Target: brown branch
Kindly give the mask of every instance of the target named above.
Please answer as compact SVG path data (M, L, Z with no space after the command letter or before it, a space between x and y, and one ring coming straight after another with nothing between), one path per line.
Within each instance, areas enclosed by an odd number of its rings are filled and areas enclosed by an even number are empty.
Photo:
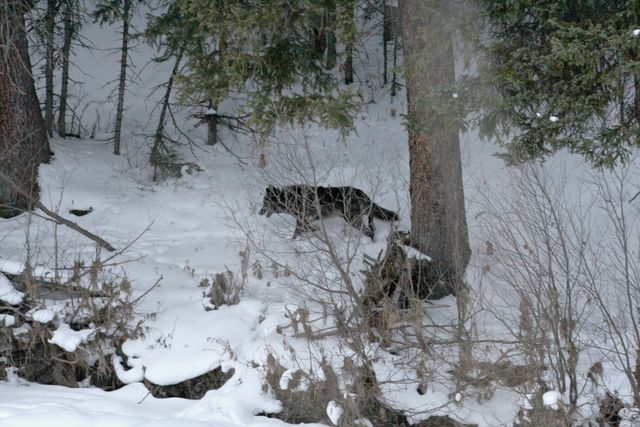
M117 250L112 245L100 237L79 226L78 224L64 218L58 214L50 210L41 203L38 199L27 193L2 172L0 172L0 178L29 200L36 207L45 213L54 222L61 225L64 225L74 230L97 243L100 246L111 252Z
M117 250L112 245L100 237L81 227L76 223L66 219L54 212L45 207L40 201L36 199L32 199L34 206L41 210L50 217L57 223L68 227L74 230L97 243L100 246L111 252Z

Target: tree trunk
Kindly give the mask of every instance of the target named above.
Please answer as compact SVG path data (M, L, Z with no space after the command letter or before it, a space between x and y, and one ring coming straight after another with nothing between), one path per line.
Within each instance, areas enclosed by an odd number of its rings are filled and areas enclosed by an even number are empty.
M334 68L337 61L335 24L336 16L336 0L325 0L326 28L326 42L327 46L326 67L329 70Z
M176 56L174 66L170 77L168 81L162 105L161 113L159 119L158 126L155 133L154 142L151 152L150 162L154 167L153 181L156 182L158 178L157 170L162 161L163 147L165 143L165 129L166 115L169 109L170 99L174 81L180 67L184 50L180 49Z
M640 75L637 73L633 73L634 85L634 90L635 94L634 101L634 113L636 121L640 122Z
M447 10L448 0L400 0L400 11L406 74L409 134L411 218L411 241L418 249L432 258L432 264L440 279L450 283L456 291L457 319L456 337L459 341L458 368L463 371L469 369L472 358L472 350L466 325L468 318L468 293L463 282L463 276L469 261L470 251L465 211L459 139L458 133L446 116L438 115L429 106L429 97L435 87L455 81L455 76L452 35L447 27L447 18L451 12Z
M12 0L0 0L0 55L3 59L0 63L0 171L16 185L10 185L5 182L0 182L0 216L5 217L14 216L33 206L29 198L20 192L38 198L37 176L39 164L48 161L51 156L44 122L37 97L33 79L23 14L23 2ZM20 188L21 192L16 190L16 186Z
M400 0L400 8L406 71L409 128L411 218L412 227L411 232L412 240L417 247L432 258L435 264L446 266L447 272L441 272L460 284L470 256L464 199L458 130L452 130L446 117L436 116L428 105L427 98L433 89L440 85L450 83L455 79L452 35L446 27L447 0Z
M322 14L313 12L313 24L312 28L311 33L314 49L315 56L319 59L321 59L327 47L326 43L327 41L326 35L324 27L325 23L326 14Z
M63 11L64 15L64 37L62 53L62 58L63 62L62 67L62 74L59 111L58 120L58 132L59 136L64 138L66 135L66 114L68 91L69 73L70 55L72 36L73 36L72 21L73 5L70 3L74 0L66 0L64 3L64 7Z
M389 6L389 10L387 12L390 22L390 31L392 36L393 48L393 62L393 67L391 83L391 95L392 97L396 95L398 89L397 68L398 50L400 46L400 32L401 32L399 19L399 12L397 7L393 7Z
M387 7L386 0L382 0L383 24L383 58L383 84L386 85L388 81L388 76L387 72L388 66L388 61L387 44L389 40L389 20Z
M218 134L219 120L218 102L219 98L215 100L209 100L208 111L206 118L204 119L207 125L207 140L206 144L211 146L217 144L219 136ZM227 46L226 35L224 32L220 37L218 47L218 52L217 61L222 62L224 58Z
M397 74L397 62L398 46L399 42L397 33L393 41L393 66L391 86L391 96L393 97L396 95L398 87Z
M55 20L56 8L56 0L47 0L46 29L46 45L45 78L45 125L48 136L53 136L53 105L54 91L53 87L54 61Z
M207 128L207 145L215 145L218 141L218 130L219 118L217 108L218 108L217 104L209 103L209 109L208 114L206 118Z
M344 80L345 84L352 84L354 80L353 67L353 43L348 43L346 47L346 58L344 68Z
M120 152L122 119L124 104L124 98L126 86L126 75L127 67L128 49L129 29L130 13L132 0L124 0L123 15L122 45L121 52L121 67L120 72L118 96L116 118L114 144L114 154L119 156Z
M354 37L349 37L346 43L346 58L344 66L344 80L345 84L352 84L354 81L353 59L354 41ZM355 22L355 11L353 8L349 11L350 15L349 19ZM353 26L355 29L355 24Z

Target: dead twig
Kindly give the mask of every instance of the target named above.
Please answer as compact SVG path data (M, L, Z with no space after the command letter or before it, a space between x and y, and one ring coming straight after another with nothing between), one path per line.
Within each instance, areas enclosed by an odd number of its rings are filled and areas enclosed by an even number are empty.
M18 192L25 197L37 208L46 214L49 218L48 220L52 221L60 225L64 225L83 235L96 243L100 246L111 252L117 250L111 244L100 237L79 226L78 224L63 217L49 209L37 199L30 194L26 192L21 188L2 172L0 172L0 178Z

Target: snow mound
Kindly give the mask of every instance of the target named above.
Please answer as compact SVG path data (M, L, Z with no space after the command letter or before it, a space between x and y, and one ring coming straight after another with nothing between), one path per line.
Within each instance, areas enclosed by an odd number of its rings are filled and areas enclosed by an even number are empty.
M7 277L0 273L0 300L1 300L11 305L15 305L19 304L23 301L24 297L23 293L16 290L11 283Z
M15 320L16 322L15 316L7 314L0 314L0 323L4 325L5 327L9 327L15 325Z
M17 275L21 273L24 269L24 265L21 263L16 261L4 259L0 258L0 271L9 274L13 275Z
M80 344L84 342L94 333L95 329L86 329L79 331L74 331L67 323L61 323L57 330L54 333L52 338L47 342L57 345L65 350L69 352L75 351Z
M55 318L55 314L52 310L44 309L40 309L33 312L32 315L33 320L40 323L47 323L51 321Z
M130 384L136 382L142 381L144 378L144 368L141 366L136 366L131 369L127 370L122 366L122 358L117 355L113 355L113 365L117 376L120 381L125 384Z
M344 412L343 408L340 406L334 401L330 401L327 406L326 412L333 425L338 425L339 421L342 416Z
M562 404L562 394L557 391L548 391L542 395L543 400L543 404L545 407L549 407L555 410L558 410Z

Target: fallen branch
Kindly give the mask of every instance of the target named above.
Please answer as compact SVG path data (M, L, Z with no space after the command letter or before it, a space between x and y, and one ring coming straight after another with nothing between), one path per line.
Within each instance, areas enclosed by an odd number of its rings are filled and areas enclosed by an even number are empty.
M79 226L78 224L64 218L58 214L50 210L46 207L37 199L30 194L24 191L8 177L2 172L0 172L0 178L23 196L27 198L34 206L46 214L54 222L60 225L64 225L83 235L96 243L100 246L111 252L117 250L112 245L100 237Z
M60 225L64 225L74 230L97 243L100 246L111 252L117 250L112 245L100 237L81 227L76 223L66 219L54 212L45 207L38 199L31 198L35 206L41 210L50 217L55 222Z

